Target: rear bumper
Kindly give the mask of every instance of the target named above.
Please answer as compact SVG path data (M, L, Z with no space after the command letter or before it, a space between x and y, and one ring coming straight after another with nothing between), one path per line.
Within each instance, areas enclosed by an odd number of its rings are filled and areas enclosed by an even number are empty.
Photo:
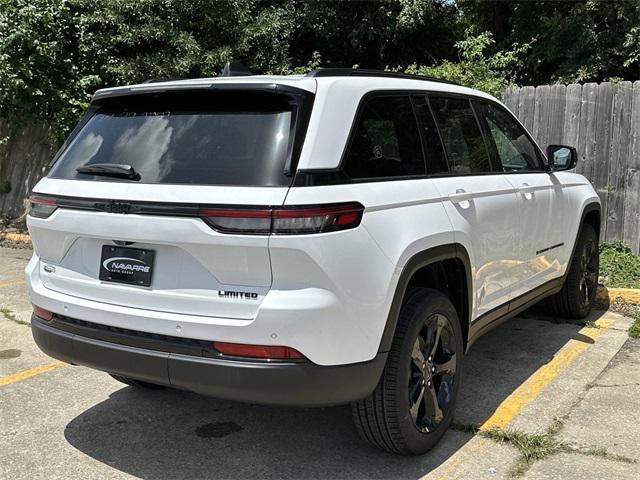
M368 396L376 386L386 362L386 353L379 354L370 362L333 366L321 366L308 362L258 362L212 358L155 350L85 337L56 327L56 320L47 323L34 315L32 319L32 330L34 339L42 351L55 358L69 363L86 366L107 372L145 381L187 390L224 399L262 404L297 406L322 406L348 403Z

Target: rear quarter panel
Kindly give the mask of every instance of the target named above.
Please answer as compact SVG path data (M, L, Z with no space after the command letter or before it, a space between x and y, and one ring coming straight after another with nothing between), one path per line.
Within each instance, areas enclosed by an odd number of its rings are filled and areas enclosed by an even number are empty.
M331 299L332 308L321 314L300 315L300 336L315 336L318 350L313 358L323 364L346 363L371 360L377 354L398 282L404 266L413 255L432 247L453 242L452 229L440 197L431 180L417 179L330 186L292 188L284 204L293 205L358 201L366 207L362 222L358 229L325 234L300 236L272 236L269 243L273 278L272 291L307 288Z

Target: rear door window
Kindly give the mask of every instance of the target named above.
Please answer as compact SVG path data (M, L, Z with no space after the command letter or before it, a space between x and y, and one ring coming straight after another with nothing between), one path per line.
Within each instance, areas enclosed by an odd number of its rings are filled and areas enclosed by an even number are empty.
M491 166L486 146L479 126L469 100L464 98L439 96L428 97L446 150L449 165L450 173L455 174L471 174L491 172Z
M366 99L360 112L353 137L346 158L345 171L352 179L402 177L424 175L426 172L420 137L409 95L382 95Z
M290 95L258 92L200 92L180 92L127 96L105 100L58 159L48 175L53 178L90 180L99 181L124 181L117 178L78 173L77 168L98 163L131 165L140 176L139 183L269 186L288 186L292 178L284 173L292 161L296 122L300 116L297 102Z

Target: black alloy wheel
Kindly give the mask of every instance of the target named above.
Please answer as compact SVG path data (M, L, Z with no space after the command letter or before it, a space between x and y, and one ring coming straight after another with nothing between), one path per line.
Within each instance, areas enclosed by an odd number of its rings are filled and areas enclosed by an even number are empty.
M410 455L417 455L425 453L438 443L452 421L458 391L460 387L460 377L464 355L464 344L462 330L456 309L447 295L434 289L411 287L407 292L400 313L393 341L382 376L375 390L369 397L353 403L352 407L355 424L362 438L373 446L392 452Z
M434 314L425 321L424 327L420 332L415 340L411 357L410 376L408 382L409 406L411 417L416 427L420 432L428 434L436 430L449 410L452 401L457 364L456 342L450 321L443 314Z
M595 238L591 237L584 243L580 257L580 265L579 276L580 280L579 287L580 295L579 299L583 307L589 307L595 297L598 282L599 260L599 251Z

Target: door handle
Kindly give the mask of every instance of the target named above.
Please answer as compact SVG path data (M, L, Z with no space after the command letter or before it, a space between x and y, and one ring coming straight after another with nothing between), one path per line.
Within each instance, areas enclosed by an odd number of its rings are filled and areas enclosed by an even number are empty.
M532 199L535 188L526 183L523 183L517 188L518 192L522 195L528 200Z
M453 193L449 193L448 199L454 203L458 203L472 200L474 195L473 192L460 188Z

